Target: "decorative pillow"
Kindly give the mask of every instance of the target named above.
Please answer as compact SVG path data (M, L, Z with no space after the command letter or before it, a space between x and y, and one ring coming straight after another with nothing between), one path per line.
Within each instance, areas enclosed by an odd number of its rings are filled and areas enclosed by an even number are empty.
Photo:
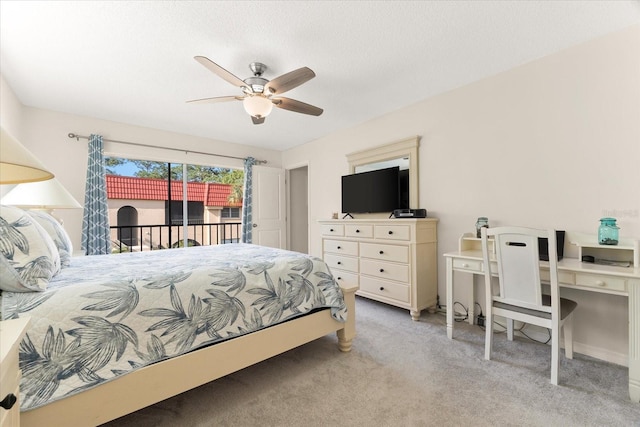
M54 242L60 256L61 268L68 267L70 264L73 248L71 240L61 223L51 215L42 211L31 210L26 212L44 229Z
M0 205L0 290L22 292L41 291L45 290L50 279L60 271L60 257L54 242L44 229L24 211L16 207Z

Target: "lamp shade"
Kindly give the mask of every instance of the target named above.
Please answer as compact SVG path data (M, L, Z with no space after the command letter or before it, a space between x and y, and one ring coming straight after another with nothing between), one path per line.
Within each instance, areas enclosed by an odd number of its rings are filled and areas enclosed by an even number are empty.
M7 193L0 201L1 204L31 209L48 209L80 208L82 207L74 197L59 183L57 179L51 179L45 181L19 184Z
M247 113L254 117L263 118L267 116L271 113L273 107L273 103L267 98L261 95L246 96L243 101L243 105Z
M41 181L50 179L54 177L52 173L46 170L39 160L34 156L12 136L2 128L0 131L0 184L12 184Z

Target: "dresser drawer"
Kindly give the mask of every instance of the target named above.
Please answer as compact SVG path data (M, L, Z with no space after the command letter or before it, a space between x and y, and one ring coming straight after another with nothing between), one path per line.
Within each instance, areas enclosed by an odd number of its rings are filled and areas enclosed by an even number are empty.
M454 258L453 261L453 268L458 270L462 270L474 272L483 272L484 270L483 266L483 262L478 260L470 260L466 259Z
M0 409L0 427L15 427L20 425L20 401L18 400L13 406L10 410ZM17 385L11 392L19 399L19 388ZM1 394L3 399L8 393ZM19 382L20 378L19 376L17 380Z
M4 399L7 394L14 392L18 387L21 374L19 367L19 359L18 352L16 347L15 351L10 351L5 357L0 365L0 399ZM0 408L0 412L5 410ZM1 345L5 345L4 341Z
M344 234L344 225L340 224L323 224L321 227L321 231L322 235L327 236L343 236Z
M370 243L360 243L360 254L362 257L382 260L387 261L402 262L409 263L409 246L401 246Z
M608 276L593 275L589 274L576 273L575 277L576 281L576 285L590 287L598 289L622 292L627 292L626 283L626 279Z
M360 259L360 270L361 274L365 274L385 279L408 283L409 282L410 272L409 265L403 264L396 264L370 260Z
M335 254L325 253L324 258L325 263L333 270L334 268L348 271L358 273L358 258L346 256L343 256Z
M374 236L379 239L394 240L398 240L409 241L411 237L411 227L408 225L376 225L375 228Z
M343 270L337 269L332 269L332 273L338 284L342 286L346 285L351 286L359 286L359 275L355 273Z
M393 299L405 303L409 303L409 286L403 284L395 283L371 277L362 276L360 280L360 290L371 295Z
M21 377L21 373L18 362L18 352L16 347L15 351L10 351L0 365L0 399L4 399L10 393L19 398L19 385ZM10 411L0 408L0 427L10 427L19 425L20 402L16 402ZM6 344L0 343L1 346Z
M345 236L350 237L370 238L373 237L373 227L370 225L365 224L365 225L359 224L361 225L355 224L349 224L345 226Z
M333 253L349 255L358 256L358 243L351 241L329 240L324 240L324 251Z

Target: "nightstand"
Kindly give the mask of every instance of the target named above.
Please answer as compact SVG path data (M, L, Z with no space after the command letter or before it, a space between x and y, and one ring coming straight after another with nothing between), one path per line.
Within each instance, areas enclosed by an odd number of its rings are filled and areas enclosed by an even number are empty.
M0 410L0 427L19 427L20 423L19 385L21 377L21 373L19 367L19 357L18 353L19 345L26 332L27 327L30 319L27 317L13 320L0 321L0 399L2 403Z

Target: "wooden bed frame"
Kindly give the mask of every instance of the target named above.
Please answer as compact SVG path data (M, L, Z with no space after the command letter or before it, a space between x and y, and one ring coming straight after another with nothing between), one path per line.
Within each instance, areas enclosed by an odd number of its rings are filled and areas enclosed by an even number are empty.
M331 316L329 308L255 332L148 366L78 394L21 413L20 422L21 427L64 426L95 426L120 417L242 369L334 332L337 332L339 350L349 353L355 333L355 293L357 287L342 288L348 312L346 324L337 321Z

